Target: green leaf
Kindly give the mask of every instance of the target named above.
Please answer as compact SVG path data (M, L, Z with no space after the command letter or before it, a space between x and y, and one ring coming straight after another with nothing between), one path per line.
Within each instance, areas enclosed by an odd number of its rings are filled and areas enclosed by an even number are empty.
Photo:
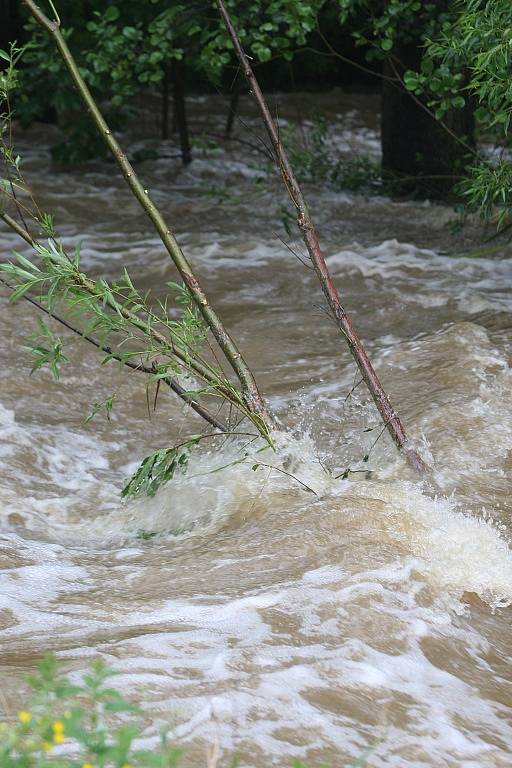
M114 22L119 18L120 14L119 8L115 6L109 6L106 10L103 15L103 19L108 22Z
M124 487L121 494L123 498L135 497L142 495L154 496L160 487L171 480L179 467L184 472L187 466L190 452L200 441L201 436L195 434L187 442L171 448L158 450L145 458L137 470Z
M96 415L96 414L102 410L105 410L107 420L110 421L110 415L113 408L114 398L115 400L115 394L112 394L111 396L103 401L94 403L92 409L91 413L86 417L83 423L88 424Z

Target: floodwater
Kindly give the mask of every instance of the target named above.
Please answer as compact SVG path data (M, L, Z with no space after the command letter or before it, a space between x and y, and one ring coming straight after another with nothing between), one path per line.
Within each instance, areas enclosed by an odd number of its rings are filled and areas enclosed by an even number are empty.
M294 757L313 765L347 766L369 746L369 766L508 766L512 763L511 508L512 461L511 304L512 261L506 249L477 259L468 254L482 238L475 225L453 234L454 212L441 206L306 188L332 272L397 410L433 471L436 490L412 476L385 434L362 462L381 430L374 409L361 386L348 398L356 372L341 338L323 311L323 299L313 274L290 253L279 237L301 253L301 244L289 239L281 225L282 192L262 170L262 155L233 141L216 149L197 149L195 162L185 171L175 159L141 162L139 173L162 208L219 311L253 367L264 392L283 423L278 461L318 493L309 493L285 474L240 464L211 475L211 470L238 457L233 445L198 451L187 472L149 500L120 503L123 481L145 455L202 428L171 395L163 392L149 421L143 377L112 364L100 367L101 356L76 337L63 333L68 364L57 384L46 371L29 376L30 358L21 345L36 326L36 312L24 302L11 306L2 292L0 317L1 379L0 402L0 643L1 705L8 717L23 703L24 677L44 651L53 650L76 675L98 654L121 673L117 684L146 710L148 739L164 721L199 766L209 745L218 744L225 764L237 752L242 766L290 765ZM83 240L83 266L93 274L113 278L126 266L136 284L158 290L176 274L147 222L108 163L70 172L53 168L48 154L49 128L35 128L19 139L27 176L68 246ZM279 98L281 120L324 113L334 120L332 140L343 151L378 152L375 98L335 94ZM192 101L193 128L219 132L225 101L210 97ZM84 426L92 405L117 393L110 423L100 415ZM21 244L1 227L2 259ZM339 474L346 468L370 470L333 481L323 467ZM137 139L154 125L149 111L141 116ZM243 104L246 125L261 132L249 104ZM258 144L254 132L238 124L235 136ZM149 141L167 155L175 153L173 145ZM162 533L145 541L140 531Z

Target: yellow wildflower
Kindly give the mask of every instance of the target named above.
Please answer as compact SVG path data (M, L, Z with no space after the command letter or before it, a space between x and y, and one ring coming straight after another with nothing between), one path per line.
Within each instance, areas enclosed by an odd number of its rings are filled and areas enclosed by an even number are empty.
M64 731L64 724L60 721L56 721L52 724L52 728L54 732L55 733L63 733Z
M90 763L87 762L82 765L82 768L94 768L94 766Z
M31 721L32 717L31 713L25 710L23 710L18 713L18 717L21 723L26 724L27 724Z
M43 747L44 751L48 752L52 750L53 745L52 742L46 740L44 741L43 742Z

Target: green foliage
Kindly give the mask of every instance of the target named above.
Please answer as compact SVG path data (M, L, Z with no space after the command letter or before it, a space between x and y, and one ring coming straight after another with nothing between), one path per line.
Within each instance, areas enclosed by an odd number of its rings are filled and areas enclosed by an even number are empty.
M276 55L290 61L293 57L295 48L306 43L307 35L315 29L317 14L325 0L269 0L256 0L249 4L243 0L228 0L225 4L235 27L240 40L247 53L257 61L266 62ZM218 77L223 67L231 62L232 43L219 17L215 0L206 3L210 10L207 16L215 20L202 31L200 38L200 61L204 71Z
M107 158L107 152L104 144L92 128L89 117L81 107L77 92L70 86L68 74L61 58L56 52L53 41L32 20L26 24L26 31L30 41L23 52L23 67L19 69L16 93L16 116L23 127L27 127L35 120L51 120L57 118L65 137L52 148L52 156L59 162L70 164L82 162L91 158ZM106 104L105 114L113 129L117 130L123 127L129 113L118 105ZM63 36L71 44L81 35L73 27L63 28ZM79 65L87 78L88 72L83 55L79 55ZM109 95L104 83L98 94L100 98ZM80 12L73 21L80 25Z
M404 85L411 92L420 97L426 95L430 97L428 104L433 110L434 116L439 120L444 119L450 110L463 108L467 102L464 94L466 90L466 79L463 71L453 72L447 64L443 63L436 67L429 56L425 56L422 61L420 72L408 71L404 74Z
M420 0L389 0L383 4L380 0L333 0L337 6L339 23L350 31L357 45L367 47L367 58L371 60L387 58L393 50L398 42L402 43L417 42L418 35L425 38L434 34L436 29L450 16L446 13L440 13L437 5L432 2L420 2Z
M479 107L478 112L479 121L487 128L497 128L500 133L508 134L512 112L512 93L508 76L512 60L512 9L509 3L502 0L490 3L486 0L469 0L456 3L457 12L446 22L438 36L429 38L425 59L427 69L426 76L434 72L442 84L432 88L432 84L423 79L422 84L428 92L433 94L433 101L445 111L442 102L443 92L440 97L436 91L441 90L450 91L448 81L454 78L455 86L452 90L462 98L464 93L475 99ZM464 70L470 75L465 79L460 75Z
M123 499L141 495L154 496L159 487L170 481L174 476L177 470L185 471L188 464L190 452L201 440L201 435L194 435L186 442L171 448L158 450L144 459L136 472L122 490Z
M60 376L60 366L64 363L68 361L62 350L63 344L62 340L57 336L53 332L42 319L38 319L39 332L35 333L28 337L28 340L36 342L36 346L30 346L24 347L30 352L34 359L31 371L33 373L38 370L47 365L55 379L58 380ZM46 341L47 346L43 346Z
M9 46L9 50L0 50L0 60L7 63L0 71L0 105L4 102L17 87L19 82L19 72L18 63L25 49L18 47L14 42Z
M428 39L420 72L406 74L405 83L411 91L426 98L438 119L444 119L450 110L464 107L469 100L477 106L476 112L480 133L486 142L495 142L489 157L476 157L465 179L457 187L466 200L468 209L479 213L485 220L495 222L499 230L510 216L512 208L511 182L512 172L507 152L510 142L510 130L512 115L512 89L510 85L510 70L512 63L512 8L508 0L468 0L455 3L451 15L446 17L440 31Z
M0 724L0 768L108 768L171 768L176 766L183 751L169 744L165 732L161 732L160 743L154 750L139 750L135 742L142 734L142 726L136 718L141 712L110 685L110 680L117 674L99 661L94 663L78 685L61 673L55 657L49 655L39 664L37 674L29 678L32 696L26 708L19 711L17 724Z
M149 294L141 294L134 286L127 272L117 281L111 283L101 278L92 282L81 270L80 257L80 245L76 247L73 257L69 257L57 240L49 239L46 246L40 243L34 244L36 259L32 260L15 251L15 261L0 264L0 271L8 277L12 288L10 301L16 301L30 291L36 291L40 299L50 312L54 310L57 300L65 301L71 310L79 310L80 316L88 318L83 334L98 333L104 347L108 343L112 334L120 334L123 341L139 342L141 346L137 350L124 351L121 347L121 342L116 342L117 352L122 361L137 357L147 358L157 353L169 358L178 353L183 360L191 362L199 355L198 349L206 336L206 329L197 309L184 289L180 295L183 301L187 295L187 302L179 319L169 317L169 298L156 302L158 308L149 303ZM161 377L180 372L178 361L170 359L167 365L161 362L154 376ZM107 355L106 361L113 356ZM158 328L157 335L153 332Z
M164 68L174 59L182 59L183 49L176 40L180 30L179 15L186 7L179 4L153 16L155 7L138 5L136 9L128 2L119 7L111 4L104 10L94 12L94 18L87 25L87 30L90 34L90 48L84 52L84 60L87 67L87 81L98 93L105 89L105 82L109 85L109 101L116 107L122 105L129 97L133 96L141 85L158 85L164 76Z
M151 372L147 385L185 373L190 377L203 377L204 384L188 390L190 396L210 396L228 402L243 416L250 420L267 443L272 444L267 428L260 418L247 407L242 395L229 381L220 367L211 366L202 355L201 348L207 336L207 329L187 287L174 283L168 284L174 293L179 310L171 310L169 297L156 301L156 309L151 302L149 293L141 294L134 286L126 270L120 280L111 283L101 278L92 282L81 270L79 245L71 259L58 241L51 238L46 245L33 244L37 259L32 260L19 253L14 254L16 260L0 264L0 273L6 275L11 289L10 301L16 301L30 292L37 292L38 298L52 313L58 301L79 316L81 324L85 322L84 335L94 334L100 338L102 347L112 344L103 361L107 362L114 357L122 362L131 363L134 358L151 364ZM185 470L190 450L202 439L194 434L187 442L172 448L159 450L147 457L122 492L122 496L154 495L158 487L172 479L177 469ZM38 345L29 348L35 359L32 371L47 364L58 379L60 364L66 360L60 339L53 334L45 323L41 323L39 332L34 338ZM87 423L101 410L105 411L108 419L112 409L114 395L101 402L95 402ZM48 341L47 346L40 343L41 336Z
M186 59L186 67L218 86L224 68L233 62L232 45L225 30L214 0L196 0L189 2L158 0L142 3L131 0L121 3L83 3L79 0L69 0L58 9L62 19L62 32L75 55L82 75L97 99L104 101L107 120L114 130L122 130L133 115L129 108L129 101L140 89L158 87L173 61ZM67 138L53 149L53 155L60 162L75 163L94 157L106 157L104 144L97 138L81 108L77 93L70 87L62 61L55 51L52 39L31 20L25 25L30 44L21 78L17 107L19 117L24 125L55 112ZM292 59L295 47L305 44L307 35L315 28L317 11L325 1L261 0L248 4L242 0L231 0L228 4L243 43L256 61L265 62L276 56Z
M483 163L476 165L471 169L470 174L458 187L466 199L469 210L478 212L482 218L495 224L498 231L502 229L509 220L512 210L512 163L505 161L500 161L494 165Z
M107 420L110 421L110 415L114 405L115 394L114 394L102 401L93 403L92 411L86 418L83 423L85 424L89 423L100 411L104 410L106 415Z
M310 127L305 127L300 128L292 124L286 125L280 132L280 137L285 147L292 165L298 178L302 182L310 182L315 183L321 181L331 180L333 168L333 159L327 142L328 134L328 128L325 119L319 117L314 119Z
M381 188L382 182L381 183L380 165L372 158L363 154L356 154L338 159L332 171L332 182L336 189L354 191L375 191Z
M35 259L30 259L15 251L13 261L0 264L0 272L6 276L11 287L10 301L16 301L30 292L37 292L39 299L51 313L55 308L57 301L62 302L85 323L83 335L94 334L99 337L102 346L111 345L111 350L104 359L106 363L114 357L122 362L131 362L134 358L142 360L153 368L149 383L184 373L203 378L205 384L188 391L195 396L202 394L226 399L260 429L264 429L259 420L246 406L242 396L230 382L220 368L212 365L204 358L201 350L208 334L208 330L187 288L174 282L168 284L176 296L177 309L173 307L170 295L152 302L149 293L141 294L133 284L126 270L119 280L111 282L101 278L93 281L81 271L80 246L76 247L73 257L69 257L60 242L50 238L46 245L39 243L34 244ZM55 344L41 363L56 365L63 360L61 345Z
M340 155L329 142L327 122L321 117L317 117L309 127L299 128L290 124L281 129L280 135L298 179L302 182L319 183L326 184L337 190L367 191L376 187L380 180L380 171L377 163L366 155Z

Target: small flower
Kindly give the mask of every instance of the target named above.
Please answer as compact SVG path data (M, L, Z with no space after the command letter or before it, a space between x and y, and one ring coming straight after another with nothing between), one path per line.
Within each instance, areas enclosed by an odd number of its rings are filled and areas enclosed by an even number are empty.
M87 762L82 765L82 768L94 768L94 767L91 763Z
M21 710L18 714L19 721L23 724L27 724L31 721L32 717L31 713L25 710Z
M52 742L45 740L44 740L42 745L45 752L47 752L51 751L53 746Z
M53 739L54 743L59 744L63 743L65 741L64 728L64 724L60 721L56 721L52 724L53 734Z

